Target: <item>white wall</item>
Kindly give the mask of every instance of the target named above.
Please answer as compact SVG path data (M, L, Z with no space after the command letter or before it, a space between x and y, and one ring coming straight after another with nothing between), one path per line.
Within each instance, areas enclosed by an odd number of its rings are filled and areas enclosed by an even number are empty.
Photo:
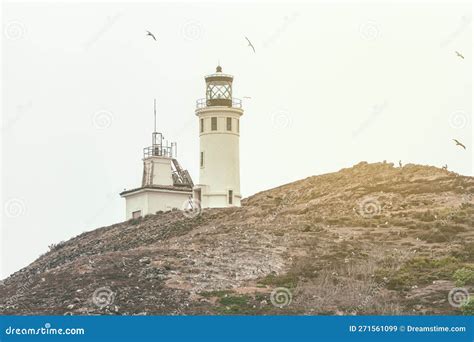
M132 218L132 213L136 211L141 211L141 215L143 216L149 213L148 206L148 195L145 191L140 193L132 194L128 196L125 198L126 204L126 218L127 220Z
M149 213L153 214L160 210L165 211L170 210L174 208L181 210L186 201L188 201L189 197L192 193L191 191L187 192L176 192L156 191L148 192L148 203Z
M199 184L206 185L202 191L202 201L201 205L204 207L225 207L229 206L228 199L228 191L232 190L234 195L232 206L240 206L240 179L239 132L237 132L237 122L243 113L242 109L221 107L209 107L195 111L199 118L204 118L204 132L200 132L200 152L204 152L204 166L200 168L200 173ZM211 131L211 117L217 117L217 130ZM232 118L232 131L227 131L226 121L228 117Z
M166 157L153 156L145 159L144 161L145 165L144 164L146 175L146 185L164 185L169 186L173 185L172 174L171 159ZM151 174L151 179L150 176L150 172Z
M138 190L137 193L126 195L126 218L127 220L132 218L132 213L140 209L142 217L148 214L154 214L158 211L168 211L174 208L181 210L191 194L191 191L187 192L181 192L164 190L154 189L145 189L143 190Z

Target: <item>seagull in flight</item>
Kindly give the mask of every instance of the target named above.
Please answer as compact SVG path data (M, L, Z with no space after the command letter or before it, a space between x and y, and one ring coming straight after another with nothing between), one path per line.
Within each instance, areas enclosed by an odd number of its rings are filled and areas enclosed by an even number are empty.
M456 144L456 146L459 146L465 149L466 151L466 146L460 142L456 139L453 139L453 140Z
M149 31L147 31L147 36L151 36L156 42L156 38L154 34Z
M253 45L250 40L246 37L245 38L248 42L248 46L249 46L253 49L254 53L256 53L255 49Z
M460 52L456 51L455 50L456 55L461 58L464 59L464 57Z

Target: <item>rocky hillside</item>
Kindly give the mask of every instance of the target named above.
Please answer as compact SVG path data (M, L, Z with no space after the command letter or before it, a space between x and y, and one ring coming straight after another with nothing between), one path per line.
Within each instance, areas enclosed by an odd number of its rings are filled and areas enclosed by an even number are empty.
M208 209L200 213L166 212L97 229L56 245L30 265L6 279L0 287L0 313L5 314L69 314L78 315L113 314L121 315L184 314L460 314L472 311L472 303L459 307L455 304L463 295L462 291L474 291L474 179L433 167L410 165L399 168L387 163L361 164L330 174L315 176L260 193L246 199L241 208ZM454 297L454 306L449 303L448 294L455 287L461 288L461 293Z

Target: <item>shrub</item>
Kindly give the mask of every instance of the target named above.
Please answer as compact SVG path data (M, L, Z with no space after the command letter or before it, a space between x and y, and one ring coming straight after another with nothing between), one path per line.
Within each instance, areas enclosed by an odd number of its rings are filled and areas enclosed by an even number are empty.
M56 244L54 244L54 243L48 246L48 247L50 251L54 251L59 249L63 247L64 246L66 242L64 241L62 241Z
M451 252L452 255L457 258L464 261L470 262L474 262L474 242L467 242L469 243L463 242L465 243L462 243L460 248Z
M474 269L472 268L464 267L455 271L453 278L455 281L457 286L474 285Z
M436 218L431 211L432 210L429 210L422 213L420 214L422 215L413 215L416 217L418 216L419 219L424 222L431 222L435 221Z
M139 216L141 217L133 218L130 219L126 222L129 223L131 225L136 225L140 223L142 221L143 217Z
M471 297L468 301L468 302L464 304L461 308L463 315L471 316L474 315L474 297Z

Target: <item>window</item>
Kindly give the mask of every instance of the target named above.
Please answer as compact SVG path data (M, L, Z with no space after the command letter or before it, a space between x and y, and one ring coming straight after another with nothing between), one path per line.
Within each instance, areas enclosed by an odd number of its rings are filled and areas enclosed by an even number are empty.
M237 120L237 133L241 132L240 131L240 122L238 118Z
M200 121L200 131L201 133L204 132L204 119L201 118Z
M212 117L211 120L211 130L215 131L216 129L217 131L217 117Z
M227 131L232 131L232 118L230 118L228 117L226 121L227 125Z
M203 167L204 167L204 152L201 152L200 155L200 166Z
M228 193L228 202L231 206L233 203L233 190L229 190Z
M141 217L141 210L136 211L132 212L132 217L133 219L137 219L137 218Z
M232 90L231 83L229 82L218 82L221 84L217 84L214 82L207 85L207 99L231 99L232 97Z

